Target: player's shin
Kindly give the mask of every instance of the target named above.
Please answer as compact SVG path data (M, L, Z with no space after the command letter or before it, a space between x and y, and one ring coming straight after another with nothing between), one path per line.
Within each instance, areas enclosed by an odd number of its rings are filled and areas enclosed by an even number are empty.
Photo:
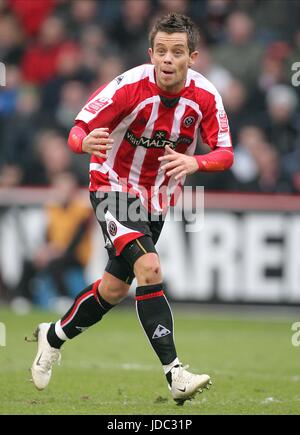
M177 357L173 334L173 318L171 309L163 291L163 284L157 284L155 285L139 286L136 290L136 307L138 316L142 326L148 338L150 343L157 355L163 365L164 371L166 375L174 366L179 365L179 361Z
M75 337L86 330L91 326L100 321L105 314L114 306L110 304L101 297L98 292L98 287L101 280L98 280L89 286L77 295L73 304L63 317L55 323L52 323L47 334L47 339L51 347L59 349L67 339L71 339Z

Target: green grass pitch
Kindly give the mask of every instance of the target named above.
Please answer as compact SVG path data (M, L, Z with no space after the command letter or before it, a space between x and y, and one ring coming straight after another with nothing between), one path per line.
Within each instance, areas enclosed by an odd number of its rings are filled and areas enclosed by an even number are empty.
M177 407L170 396L160 364L153 352L140 326L133 306L116 308L97 325L67 344L63 349L61 366L55 367L50 385L45 391L38 392L31 382L29 369L36 352L36 343L25 343L24 336L30 334L36 325L42 321L56 320L57 316L50 313L35 311L25 316L17 316L7 309L0 309L0 322L5 324L7 332L6 347L0 347L0 414L63 414L136 415L193 415L216 414L300 414L300 347L293 347L291 341L292 336L291 325L300 318L280 319L260 318L231 314L210 313L196 307L192 310L174 308L176 346L183 364L189 363L191 371L211 374L213 387L182 407Z

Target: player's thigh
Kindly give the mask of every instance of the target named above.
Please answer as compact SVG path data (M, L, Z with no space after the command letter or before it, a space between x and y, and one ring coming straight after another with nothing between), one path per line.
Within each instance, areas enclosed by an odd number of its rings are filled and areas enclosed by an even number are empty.
M124 192L91 192L91 201L98 221L101 227L104 236L105 244L111 262L109 262L106 271L110 273L114 276L130 284L135 274L139 283L141 277L151 282L161 276L159 260L155 245L161 231L163 223L161 219L153 222L149 221L149 217L148 213L141 203L139 199Z
M110 259L120 256L125 246L131 241L144 235L152 236L149 226L147 212L140 202L139 198L133 196L125 192L91 192L91 201L98 221L101 227L104 237L106 248Z
M114 257L109 259L105 269L105 272L114 277L118 280L120 281L127 286L130 286L134 278L134 275L132 267L130 266L122 256L117 256L119 257Z
M164 217L161 217L153 219L149 218L149 227L152 235L151 238L146 236L138 239L137 242L145 253L144 255L140 255L136 260L133 267L134 272L140 285L154 284L162 282L163 278L161 268L159 256L156 250L155 246L158 240L162 230L164 223Z
M164 218L162 217L151 220L151 216L148 215L148 219L146 223L148 234L142 235L131 241L126 245L122 251L121 255L132 269L133 272L137 279L138 285L143 285L156 284L162 282L162 274L159 256L156 250L155 245L158 240L164 224Z

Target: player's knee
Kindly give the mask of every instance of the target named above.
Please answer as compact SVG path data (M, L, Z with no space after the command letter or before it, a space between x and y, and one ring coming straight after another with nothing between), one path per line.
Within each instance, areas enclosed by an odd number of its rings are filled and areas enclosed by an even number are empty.
M102 280L99 284L98 289L99 294L109 303L114 305L119 303L120 302L127 296L128 292L130 286L121 281L122 280L111 278L107 278Z
M139 285L146 285L157 284L162 281L162 276L159 259L158 255L154 253L148 253L139 258L135 263L134 268L134 272L136 276Z

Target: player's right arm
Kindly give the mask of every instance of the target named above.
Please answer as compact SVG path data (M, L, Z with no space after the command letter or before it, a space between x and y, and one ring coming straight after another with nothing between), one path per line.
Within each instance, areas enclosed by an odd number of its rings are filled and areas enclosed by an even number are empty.
M75 126L71 129L68 140L68 144L72 151L76 153L86 153L97 156L97 157L106 158L106 151L111 149L114 141L109 136L109 132L107 127L96 128L90 132L88 130L88 126L84 122L80 121L75 124Z

